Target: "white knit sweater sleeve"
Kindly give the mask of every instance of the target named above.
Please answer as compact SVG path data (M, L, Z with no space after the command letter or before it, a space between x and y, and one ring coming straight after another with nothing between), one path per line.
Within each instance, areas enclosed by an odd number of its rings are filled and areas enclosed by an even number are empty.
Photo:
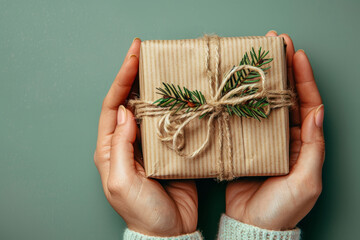
M199 230L192 233L188 234L170 237L165 237L149 236L133 231L127 228L124 233L123 239L126 240L203 240L203 237Z
M243 223L232 218L224 214L222 214L220 221L218 234L217 239L220 240L224 239L229 240L294 240L300 240L300 230L301 229L297 228L293 230L285 231L273 231L264 229L254 226ZM148 236L131 230L127 228L124 233L123 239L126 240L202 240L203 237L200 231L198 231L189 234L170 237L166 237Z
M222 239L231 240L236 240L234 239L243 240L299 240L300 238L300 230L301 229L297 228L293 230L285 231L273 231L264 229L254 226L243 223L232 218L224 214L222 214L220 221L218 236L218 240Z

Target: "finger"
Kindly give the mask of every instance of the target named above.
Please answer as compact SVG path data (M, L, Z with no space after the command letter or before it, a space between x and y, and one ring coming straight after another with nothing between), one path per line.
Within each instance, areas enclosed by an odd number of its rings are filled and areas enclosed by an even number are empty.
M324 107L321 103L321 105L309 112L302 124L301 131L301 147L299 157L293 169L296 172L303 176L321 176L321 172L323 164L324 158L325 148L325 144L323 134L323 128L322 128L324 116Z
M293 68L293 59L295 52L293 42L289 35L287 34L280 34L279 37L283 37L286 44L286 53L287 71L287 75L290 89L295 89L294 75ZM298 105L296 104L295 106L291 108L290 113L290 122L291 126L296 126L300 125L300 115Z
M297 160L300 153L301 145L301 130L300 126L294 126L290 128L290 160L289 158L290 164L290 169L294 166Z
M107 95L104 100L105 108L117 110L120 104L124 102L131 88L138 71L140 49L141 39L136 38L131 45L127 54L124 60L123 64L116 77Z
M287 74L289 82L290 88L293 89L295 88L294 78L293 69L293 65L294 47L293 43L289 35L287 34L280 34L279 36L283 37L285 41L287 47L286 48L286 52L287 70ZM299 110L297 105L296 105L291 109L290 114L290 120L291 126L295 126L300 124L300 115ZM264 36L278 36L276 31L275 30L271 30Z
M138 60L140 45L140 40L135 39L127 54L127 58L125 58L124 63L121 68L114 81L107 95L104 100L102 110L100 116L98 132L98 146L109 145L109 141L111 140L111 134L113 133L116 126L116 118L118 106L123 103L127 96L131 88L131 86L136 76L138 69Z
M277 32L275 30L270 30L268 33L267 32L265 36L269 37L270 36L277 36Z
M121 105L118 110L117 125L114 133L112 139L110 164L109 183L111 179L111 181L120 182L125 179L128 179L129 176L135 175L134 146L133 145L135 141L136 137L136 123L133 116L132 112L126 109Z
M301 122L303 121L310 111L321 104L323 104L317 87L315 81L310 63L304 51L300 50L295 53L293 60L293 66L295 79L296 89L298 94L300 107L300 114Z

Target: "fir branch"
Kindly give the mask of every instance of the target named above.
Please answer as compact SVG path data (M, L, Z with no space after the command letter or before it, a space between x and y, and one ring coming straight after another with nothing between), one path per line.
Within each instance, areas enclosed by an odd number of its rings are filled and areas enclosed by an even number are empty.
M201 105L206 104L206 100L204 96L199 90L191 91L185 87L183 87L183 91L178 84L177 89L173 84L163 83L164 88L156 88L159 92L157 93L164 97L160 98L153 103L161 107L170 107L169 110L176 109L175 113L179 111L184 108L188 110L185 111L188 112L191 110L196 111Z
M265 96L264 98L251 100L243 104L232 106L227 105L227 110L230 115L234 114L240 117L254 118L260 121L260 118L267 118L265 111L265 107L269 105ZM231 76L222 91L222 97L227 93L233 89L238 87L242 85L251 84L260 81L260 74L254 70L242 69ZM244 65L249 65L257 67L262 69L266 75L268 69L270 69L270 66L265 66L273 60L273 58L266 58L269 52L270 51L265 51L260 47L258 51L255 51L253 47L250 52L250 58L248 53L245 53L242 59L239 64L239 66ZM232 95L231 97L243 96L255 94L258 90L257 88L250 89L246 88L242 92Z
M184 86L182 90L179 84L176 88L174 84L163 83L163 88L155 88L159 91L158 94L162 95L162 98L160 98L153 103L161 107L169 107L169 110L175 109L175 113L185 108L187 112L192 111L196 111L201 105L206 104L206 100L203 94L199 90L191 91ZM226 109L230 115L234 114L239 117L254 118L260 121L260 118L267 118L265 111L265 107L269 105L266 97L259 99L254 99L238 105L226 105ZM254 83L260 81L260 74L254 70L243 69L235 73L230 77L222 90L222 96L233 89L243 85ZM271 66L265 66L273 60L273 58L266 58L269 52L270 51L263 51L261 47L256 52L253 47L248 55L246 52L238 65L249 65L261 68L265 73ZM232 95L231 97L243 96L255 94L258 90L257 88L245 88L242 92ZM200 119L208 114L207 112L199 117Z
M253 70L243 69L237 72L231 76L227 83L222 91L222 96L233 89L243 84L249 84L257 82L260 80L260 74ZM250 52L250 58L248 53L245 53L242 59L239 64L239 66L244 65L249 65L257 67L262 69L266 73L267 70L271 68L269 67L271 66L265 67L265 65L271 62L274 58L266 58L269 52L264 50L260 47L258 51L255 51L253 47Z

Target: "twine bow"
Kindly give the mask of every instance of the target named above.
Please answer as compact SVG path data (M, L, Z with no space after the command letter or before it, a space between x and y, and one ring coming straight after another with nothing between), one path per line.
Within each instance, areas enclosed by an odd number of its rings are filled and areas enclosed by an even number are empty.
M238 105L253 99L257 99L266 97L269 104L266 110L266 115L270 114L270 109L290 106L293 105L294 93L290 90L269 90L265 88L265 82L266 80L264 71L260 68L249 65L240 65L232 68L223 78L220 85L218 87L217 74L215 74L215 89L213 89L212 76L209 76L212 96L213 97L195 111L185 112L184 109L175 113L175 111L168 109L171 107L158 107L151 102L138 99L131 99L127 104L135 110L135 118L140 119L147 117L161 116L157 126L157 134L160 140L179 155L187 159L193 159L202 153L206 149L209 144L214 120L217 119L219 136L218 152L218 158L217 163L219 171L218 180L230 180L234 178L232 170L232 145L229 124L229 114L226 110L226 105ZM184 153L185 139L184 128L193 120L204 114L208 117L207 124L207 133L206 138L199 148L190 153ZM258 72L260 76L260 80L251 84L242 85L229 91L225 95L221 96L222 90L227 82L234 73L246 69ZM223 150L223 145L226 145L227 153L226 157L229 171L225 173L224 169ZM237 94L242 92L246 89L250 90L255 88L258 89L256 93L250 95L242 96ZM219 63L217 47L216 52L217 68ZM225 143L223 143L223 135L225 135ZM208 40L213 37L205 36ZM215 36L215 41L219 37ZM222 133L225 129L225 134Z

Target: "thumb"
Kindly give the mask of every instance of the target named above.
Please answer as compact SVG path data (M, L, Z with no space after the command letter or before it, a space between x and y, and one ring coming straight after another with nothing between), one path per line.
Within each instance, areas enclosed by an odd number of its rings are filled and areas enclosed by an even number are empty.
M136 134L137 128L135 120L133 115L131 111L127 110L123 105L120 105L117 116L117 125L112 137L112 143L110 155L110 168L109 179L113 179L112 180L121 178L126 177L135 173L134 150L133 144L136 138Z
M300 171L303 173L308 173L314 176L321 176L321 173L324 160L325 150L325 145L323 132L324 107L322 103L321 105L309 112L302 124L301 129L301 141L302 143L300 152L299 157L296 164L297 165L295 170Z

